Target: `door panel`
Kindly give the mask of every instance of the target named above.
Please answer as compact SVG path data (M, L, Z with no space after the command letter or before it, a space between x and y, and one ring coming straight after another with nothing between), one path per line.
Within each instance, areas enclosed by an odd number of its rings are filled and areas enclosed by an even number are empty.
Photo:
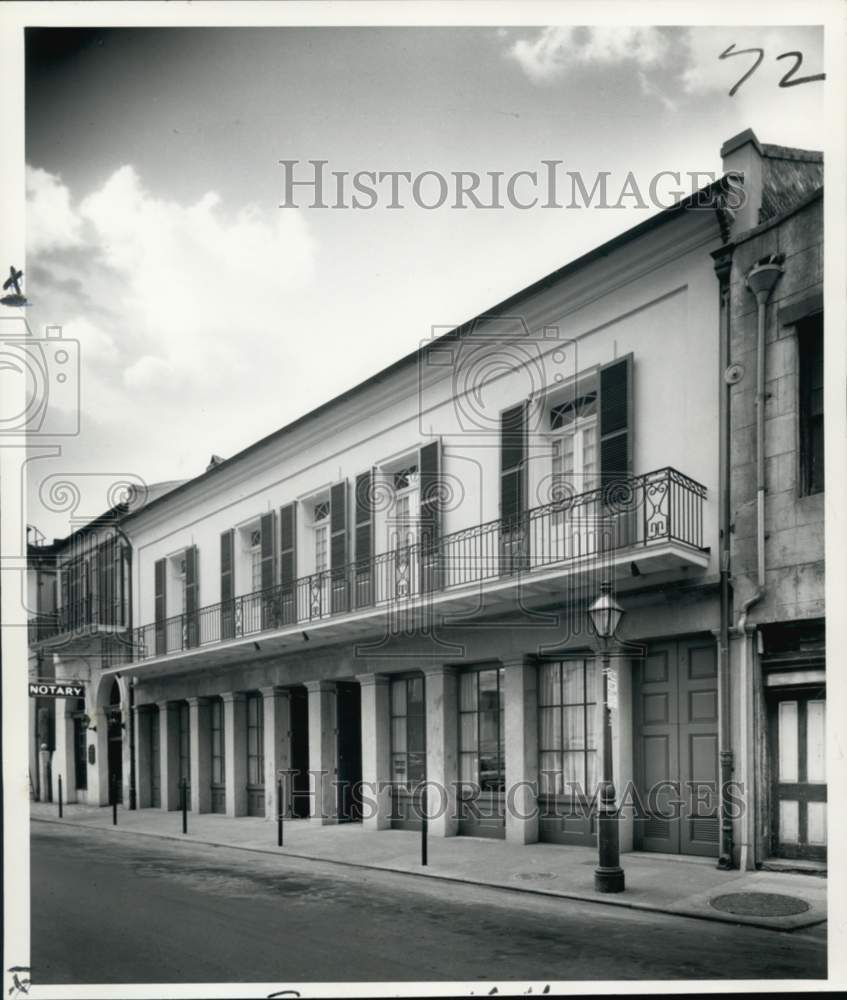
M773 695L769 703L769 731L771 754L773 852L780 857L825 860L827 843L826 812L827 791L825 771L825 700L821 689L793 689Z
M717 857L719 830L718 801L718 779L717 659L714 642L690 640L652 645L642 663L636 664L634 694L636 778L640 798L646 813L645 817L635 821L635 844L642 850Z

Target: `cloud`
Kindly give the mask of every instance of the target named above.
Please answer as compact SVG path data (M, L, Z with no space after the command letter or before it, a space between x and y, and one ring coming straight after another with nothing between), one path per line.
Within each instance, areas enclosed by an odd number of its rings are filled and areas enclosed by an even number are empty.
M58 176L27 165L26 170L27 224L27 248L30 253L48 252L78 246L82 243L81 220L71 207L70 192Z
M518 38L507 51L508 56L517 62L532 82L541 85L550 83L562 78L572 69L581 65L605 65L630 62L643 69L652 69L662 64L669 54L670 36L665 30L655 27L555 26L542 28L533 39Z

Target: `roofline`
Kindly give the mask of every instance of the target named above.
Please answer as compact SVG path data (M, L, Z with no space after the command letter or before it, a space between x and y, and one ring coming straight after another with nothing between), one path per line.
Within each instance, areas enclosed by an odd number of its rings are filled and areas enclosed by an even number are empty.
M823 197L824 185L820 185L781 213L768 219L756 226L741 233L735 238L711 253L716 259L728 249L733 249L754 238L785 221L802 210Z
M352 398L372 385L417 360L422 351L436 344L465 335L477 322L507 309L523 298L538 292L674 219L695 203L701 203L704 196L714 195L726 190L729 178L740 179L741 175L731 171L678 202L653 215L534 282L485 311L480 313L432 341L423 348L418 348L348 389L310 410L214 466L154 500L149 504L127 514L122 521L128 521L202 482L272 442L292 432L308 421L326 412L329 408Z

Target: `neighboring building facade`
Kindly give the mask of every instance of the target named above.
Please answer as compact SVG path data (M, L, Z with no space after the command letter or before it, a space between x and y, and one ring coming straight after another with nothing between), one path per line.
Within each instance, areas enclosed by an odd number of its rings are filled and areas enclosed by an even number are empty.
M113 760L107 774L139 808L177 809L184 793L192 811L275 817L279 774L285 773L284 809L322 823L361 819L371 829L415 827L419 782L427 780L431 834L503 837L512 842L594 843L596 820L588 807L601 771L602 683L586 610L607 580L627 612L613 657L613 765L622 808L621 848L709 856L748 866L758 860L762 804L751 781L736 795L748 808L721 824L720 766L736 780L761 765L741 685L733 657L755 654L755 643L730 633L729 564L740 595L749 567L738 528L729 559L720 526L731 473L721 441L730 434L723 376L730 334L739 357L747 338L739 280L759 236L743 237L744 215L731 220L732 186L725 181L636 227L226 461L214 461L203 475L119 515L120 534L132 544L126 591L131 603L131 661L89 666L90 714L118 710L125 726L121 757L109 758L97 726L98 794L87 801L104 802L102 760ZM81 666L67 650L53 657L57 677L77 675ZM738 462L732 469L732 499L740 511L747 500ZM725 258L721 275L734 297L723 294L713 265ZM782 603L769 621L794 620Z

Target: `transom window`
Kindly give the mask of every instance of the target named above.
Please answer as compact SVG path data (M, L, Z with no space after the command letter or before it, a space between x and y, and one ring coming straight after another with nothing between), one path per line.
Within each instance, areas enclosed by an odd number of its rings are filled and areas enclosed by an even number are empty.
M504 667L467 672L460 675L459 710L460 732L460 777L463 782L479 785L481 790L503 791L505 783L505 737L504 714Z
M551 430L559 430L582 419L597 416L597 392L595 388L571 400L553 406L550 411L550 424Z
M578 794L583 791L591 795L598 781L597 740L597 671L595 661L590 659L544 663L539 668L539 750L540 794L545 795Z
M423 677L395 678L391 683L391 729L392 781L399 786L411 791L426 777L424 682Z
M395 491L401 491L412 488L417 485L418 479L418 471L416 465L411 465L393 473L393 482Z

